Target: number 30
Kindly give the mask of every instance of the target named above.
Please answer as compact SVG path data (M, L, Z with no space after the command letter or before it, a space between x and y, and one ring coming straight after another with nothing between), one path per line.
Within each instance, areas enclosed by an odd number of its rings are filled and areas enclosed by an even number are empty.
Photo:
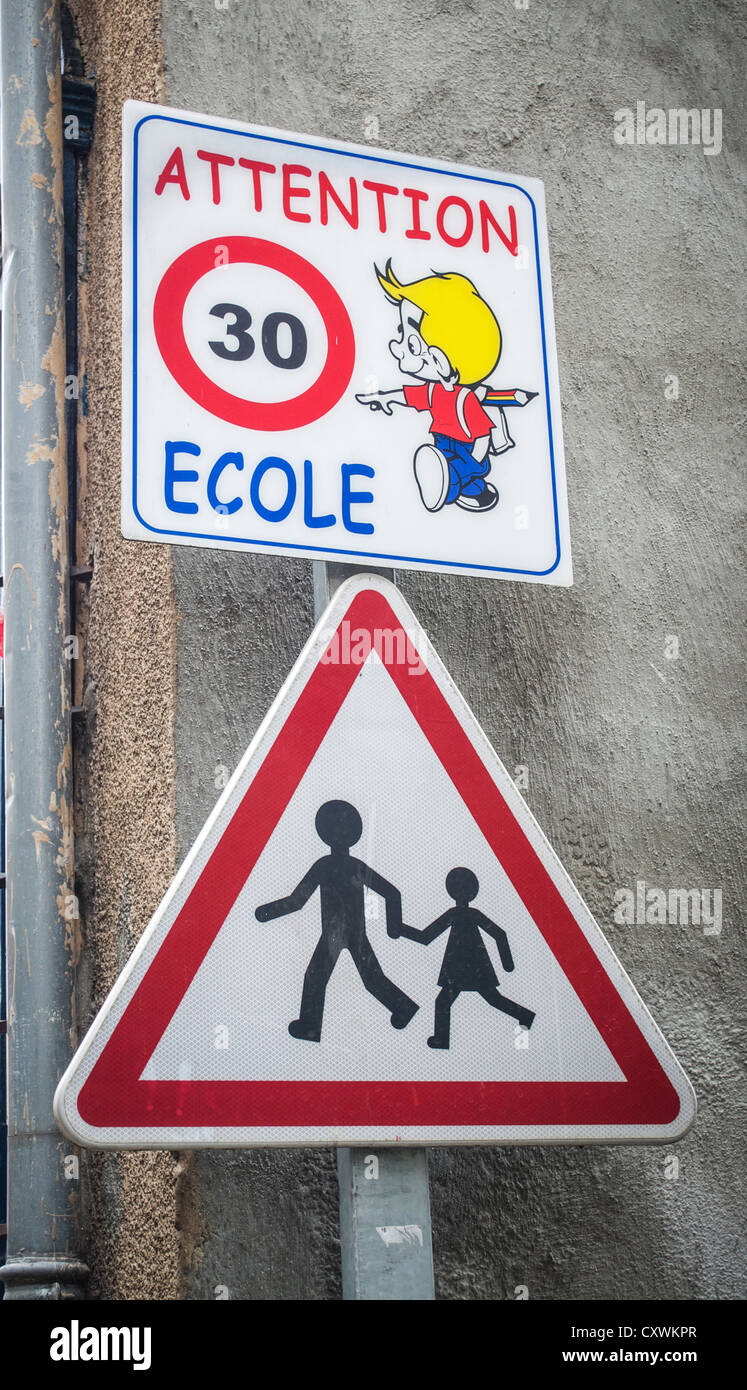
M285 369L293 369L301 366L307 357L307 337L303 324L295 315L282 312L273 312L266 317L262 325L261 338L264 356L271 365ZM211 315L225 319L230 315L234 321L226 324L226 336L236 340L236 347L229 347L226 341L214 340L208 342L212 351L221 358L233 361L246 361L254 354L256 344L249 331L252 324L251 314L242 306L228 303L219 303L210 310ZM279 332L281 325L286 325L290 332L290 352L284 356L280 353Z

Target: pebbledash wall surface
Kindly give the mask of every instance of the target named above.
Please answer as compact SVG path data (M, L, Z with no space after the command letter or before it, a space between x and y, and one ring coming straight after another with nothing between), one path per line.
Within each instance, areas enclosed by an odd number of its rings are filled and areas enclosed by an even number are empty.
M572 590L402 572L400 585L509 769L519 768L528 801L692 1080L700 1103L695 1128L675 1147L434 1150L430 1164L437 1296L448 1299L742 1298L739 1234L738 1052L743 1024L739 960L740 692L737 553L740 281L736 269L745 162L738 148L740 6L683 0L569 3L502 0L385 0L375 7L358 0L140 0L73 0L86 73L95 73L98 105L87 179L81 293L88 412L82 437L78 562L94 556L95 570L83 623L86 732L79 737L77 853L85 942L79 989L82 1027L98 1007L295 659L313 623L312 567L304 561L126 543L119 537L120 335L120 119L123 100L134 98L540 177L546 183L574 559ZM341 1293L334 1151L291 1151L84 1155L84 1236L94 1292L105 1298L337 1299ZM721 892L720 932L689 921L616 923L623 893L639 885ZM623 108L638 117L645 108L696 108L723 122L721 146L618 143Z

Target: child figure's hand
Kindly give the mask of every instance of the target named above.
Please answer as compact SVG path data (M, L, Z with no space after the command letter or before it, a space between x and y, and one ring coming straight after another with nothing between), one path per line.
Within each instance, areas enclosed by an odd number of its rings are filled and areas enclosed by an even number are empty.
M357 393L356 400L363 405L367 405L373 410L381 410L390 416L392 413L392 402L383 397L379 393Z

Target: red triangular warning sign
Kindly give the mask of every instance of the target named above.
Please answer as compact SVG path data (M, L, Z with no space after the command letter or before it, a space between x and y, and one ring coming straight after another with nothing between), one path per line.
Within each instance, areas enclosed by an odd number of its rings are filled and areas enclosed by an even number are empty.
M398 590L369 574L351 579L338 591L59 1086L54 1106L59 1125L75 1142L96 1147L229 1146L266 1144L653 1141L679 1137L694 1118L695 1099L687 1078Z

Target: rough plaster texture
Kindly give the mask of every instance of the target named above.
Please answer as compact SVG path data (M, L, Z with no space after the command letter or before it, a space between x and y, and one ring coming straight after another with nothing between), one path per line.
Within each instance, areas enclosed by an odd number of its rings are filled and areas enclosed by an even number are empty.
M95 566L89 599L81 611L86 719L76 755L79 820L75 845L84 934L83 962L80 979L80 1023L83 1031L117 976L172 876L175 862L173 725L175 680L175 624L170 550L124 543L119 528L121 225L120 171L121 107L126 97L161 100L159 6L151 0L113 7L104 0L81 0L73 6L87 73L96 75L97 109L82 210L86 229L81 279L82 360L89 414L81 434L81 482L77 561ZM179 1244L175 1221L176 1179L174 1159L167 1153L83 1157L85 1254L91 1269L91 1294L107 1298L174 1298L179 1284Z
M738 496L734 423L739 395L739 230L744 164L738 152L741 7L684 0L564 3L531 0L525 11L507 0L362 3L358 0L228 0L163 0L165 95L169 104L360 142L369 116L379 119L379 145L542 177L547 190L576 583L572 591L402 573L401 586L508 766L528 765L530 804L695 1083L701 1107L696 1127L678 1147L679 1180L665 1178L665 1148L434 1151L431 1174L437 1290L446 1299L511 1299L521 1283L533 1299L736 1298L745 1293L739 1253L740 1142L737 1127L740 1001L737 919L741 888L738 621L735 611ZM234 767L296 655L312 621L311 570L303 563L176 548L173 569L177 605L176 812L180 855L185 853L216 798L216 767ZM339 1294L335 1181L331 1154L198 1154L181 1216L192 1232L185 1289L190 1298L212 1298L219 1283L235 1298L326 1298ZM724 151L709 158L698 148L616 146L612 113L641 99L651 105L723 108ZM664 888L722 887L725 918L720 938L686 926L614 927L613 892L640 879ZM668 373L679 376L679 400L664 397ZM666 635L679 637L679 659L664 658ZM128 96L144 91L141 73Z

